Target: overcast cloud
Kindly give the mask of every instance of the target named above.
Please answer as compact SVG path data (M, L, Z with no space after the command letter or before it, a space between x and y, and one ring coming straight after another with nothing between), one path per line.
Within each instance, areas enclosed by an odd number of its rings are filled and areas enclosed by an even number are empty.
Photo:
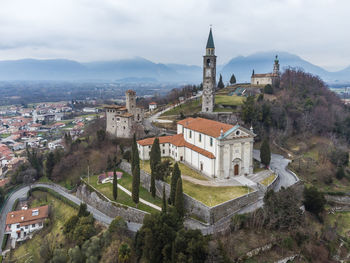
M108 60L141 56L156 62L169 63L201 64L210 24L213 24L214 39L218 57L218 63L221 64L238 55L247 55L260 51L280 50L294 53L311 62L330 70L338 70L350 65L350 1L343 0L175 0L53 0L0 0L0 60L27 58L64 58L82 61Z

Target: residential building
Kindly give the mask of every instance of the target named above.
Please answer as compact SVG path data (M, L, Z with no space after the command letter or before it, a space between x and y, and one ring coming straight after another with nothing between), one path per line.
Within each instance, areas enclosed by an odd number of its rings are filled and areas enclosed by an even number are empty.
M49 209L48 205L30 209L23 208L22 210L14 211L8 213L6 219L6 225L5 234L9 234L12 241L11 243L13 248L15 246L15 242L22 241L32 237L33 232L37 231L43 228L45 219L48 218L49 213Z
M187 118L177 122L177 134L172 136L159 137L160 147L162 157L170 157L177 161L183 162L183 163L207 176L214 178L227 179L235 176L253 174L253 145L255 135L252 130L248 130L238 124L234 125L227 124L203 118ZM155 138L147 138L142 140L137 141L140 159L143 160L149 160L152 145Z
M157 107L157 103L156 102L153 102L149 103L149 110L152 111L156 109Z

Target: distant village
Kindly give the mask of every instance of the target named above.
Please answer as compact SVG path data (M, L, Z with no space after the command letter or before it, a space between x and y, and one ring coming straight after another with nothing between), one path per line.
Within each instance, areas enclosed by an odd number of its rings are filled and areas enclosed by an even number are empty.
M72 101L74 102L40 103L30 107L18 106L9 106L0 108L0 176L4 176L9 171L17 167L21 162L25 161L24 152L27 147L52 150L64 147L62 137L64 133L69 133L73 138L80 135L84 130L85 125L97 117L100 110L95 107L96 101L83 101L84 105L89 105L82 108L74 106L80 101Z

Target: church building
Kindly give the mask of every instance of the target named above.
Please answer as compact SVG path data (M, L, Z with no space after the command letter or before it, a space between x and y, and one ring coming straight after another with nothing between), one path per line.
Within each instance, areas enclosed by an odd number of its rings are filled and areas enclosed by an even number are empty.
M160 147L162 157L170 157L177 161L181 162L209 177L224 179L228 179L235 176L253 174L253 146L255 134L250 130L246 129L238 124L234 125L227 124L203 118L187 118L177 122L177 134L172 136L159 137ZM155 138L147 138L142 140L137 141L140 159L149 161L151 148Z
M255 73L254 69L251 78L251 85L259 85L264 86L268 84L272 85L277 81L279 80L280 76L279 67L279 63L278 56L276 55L274 63L273 71L272 73L260 74L255 74Z

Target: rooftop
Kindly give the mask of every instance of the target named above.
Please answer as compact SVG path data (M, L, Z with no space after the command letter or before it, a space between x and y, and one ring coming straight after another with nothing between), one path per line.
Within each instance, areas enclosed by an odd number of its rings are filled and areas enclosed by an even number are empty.
M178 124L182 125L186 128L192 130L211 136L216 138L220 136L221 134L221 129L224 133L234 127L233 125L223 123L207 119L201 118L190 118L192 117L179 121L178 120Z
M22 225L28 225L35 221L44 219L48 217L49 208L48 205L44 205L46 206L43 206L26 210L22 210L14 211L8 213L6 219L6 225L19 223Z

